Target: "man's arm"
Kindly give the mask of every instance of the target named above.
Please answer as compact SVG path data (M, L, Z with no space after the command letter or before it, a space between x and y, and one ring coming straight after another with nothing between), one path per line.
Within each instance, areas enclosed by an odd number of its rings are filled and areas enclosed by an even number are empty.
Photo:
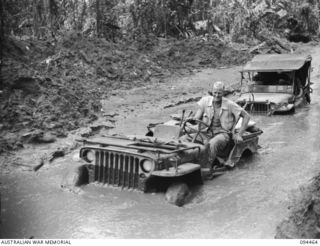
M243 140L242 136L246 129L248 125L250 118L249 114L244 110L241 110L240 115L240 117L243 117L242 123L240 128L238 132L234 135L233 134L233 138L236 144L242 141L243 141Z
M206 101L208 100L207 97L202 97L197 103L197 110L195 114L191 119L198 120L202 120L202 119L204 112L204 108L207 102Z
M203 115L203 110L202 112L201 108L198 108L198 109L194 117L192 118L194 119L201 120Z
M240 128L238 132L241 137L245 131L246 130L250 119L250 115L244 110L243 109L240 113L240 117L243 117L242 123Z

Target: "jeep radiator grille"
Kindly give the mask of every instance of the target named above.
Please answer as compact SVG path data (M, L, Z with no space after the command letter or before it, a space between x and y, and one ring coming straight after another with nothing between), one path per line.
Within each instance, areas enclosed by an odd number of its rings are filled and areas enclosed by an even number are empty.
M106 184L122 187L133 188L135 189L140 187L139 174L139 167L140 159L139 157L120 153L107 150L96 150L95 155L95 163L94 168L89 176L89 181L94 181Z
M270 105L265 103L250 103L246 106L245 110L251 114L268 114L270 111Z

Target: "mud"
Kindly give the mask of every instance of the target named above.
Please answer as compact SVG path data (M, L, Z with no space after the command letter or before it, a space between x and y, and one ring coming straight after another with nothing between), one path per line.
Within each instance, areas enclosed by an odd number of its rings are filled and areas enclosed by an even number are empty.
M128 42L111 43L103 39L87 39L75 33L66 33L61 40L44 41L28 40L23 41L14 39L10 37L5 40L2 69L0 103L1 103L0 112L2 116L0 120L0 152L8 150L15 150L21 147L20 136L39 129L52 133L55 137L66 137L69 131L77 129L95 121L101 114L102 107L100 99L115 96L119 98L116 90L125 90L145 86L155 87L165 79L173 75L190 74L197 68L229 66L243 63L251 56L244 51L235 49L223 43L219 40L208 40L201 42L197 40L186 40L178 41L153 38L155 43L150 49L142 50L135 44ZM14 139L11 134L17 135Z
M277 233L275 238L285 239L304 238L309 239L313 239L320 238L319 216L320 214L320 194L319 189L320 185L319 174L307 184L301 187L293 198L292 204L289 208L291 212L288 218L284 219L277 228Z
M319 222L320 208L320 195L319 191L320 185L320 173L318 169L314 176L308 180L295 191L291 198L291 202L288 208L290 212L287 218L284 218L277 227L275 238L284 238L288 239L297 238L304 238L309 239L320 238L320 226ZM312 87L316 89L312 100L316 100L314 107L317 112L314 119L311 119L311 130L315 136L319 136L320 132L319 127L319 109L320 111L319 102L314 97L318 95L319 90L319 86L316 84ZM320 161L320 156L319 152L320 148L318 137L310 136L309 140L314 144L309 147L304 155L310 155L318 166ZM313 63L314 69L313 74L314 76L312 81L315 83L319 83L320 73L319 48L313 55L314 60ZM301 160L301 168L308 167L310 163L305 160Z
M78 163L74 157L80 145L75 144L75 139L83 135L84 129L72 131L67 138L48 144L28 145L13 155L1 155L1 215L0 238L28 238L32 236L36 238L275 238L277 225L289 216L292 196L319 171L318 143L320 111L318 99L320 95L319 87L316 82L313 86L314 91L311 104L298 109L294 115L278 115L270 117L255 117L255 121L264 132L260 139L261 148L256 155L243 159L238 167L210 181L206 181L202 187L190 187L192 195L187 203L181 208L167 203L163 192L143 194L139 192L92 184L84 186L71 193L59 187L67 169L76 167ZM127 134L146 134L146 126L151 122L155 123L167 120L169 114L180 112L184 109L195 109L194 101L180 105L179 101L199 97L205 94L213 81L218 80L226 81L230 85L240 80L239 67L221 69L206 69L196 72L191 76L171 78L160 83L155 87L151 85L128 90L114 90L110 97L101 102L105 116L96 123L114 120L114 128L99 129L96 134L114 133ZM36 173L32 168L38 164L39 156L50 154L59 147L66 147L68 151L65 155L43 165ZM319 81L318 65L314 65L313 82ZM312 52L317 57L318 51Z

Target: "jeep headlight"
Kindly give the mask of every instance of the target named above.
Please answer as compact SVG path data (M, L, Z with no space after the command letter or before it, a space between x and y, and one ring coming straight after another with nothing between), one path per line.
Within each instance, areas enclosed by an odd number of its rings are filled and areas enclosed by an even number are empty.
M153 170L154 165L153 161L146 159L147 160L143 160L140 165L142 170L144 170L142 171L148 173Z
M95 151L93 150L88 150L84 152L83 159L88 162L90 163L94 161L95 159Z

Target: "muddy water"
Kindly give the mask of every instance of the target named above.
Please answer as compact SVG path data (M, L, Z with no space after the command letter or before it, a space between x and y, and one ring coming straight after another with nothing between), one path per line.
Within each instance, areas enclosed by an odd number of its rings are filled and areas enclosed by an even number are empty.
M274 238L276 226L287 214L290 198L302 184L307 183L320 169L319 149L320 123L320 90L319 58L320 52L318 49L314 55L313 90L312 103L298 110L292 115L265 117L256 117L255 119L264 132L260 139L261 148L257 154L242 161L238 167L222 176L207 182L202 186L194 188L194 196L191 202L181 208L165 203L164 194L145 194L134 191L120 191L114 188L94 185L89 185L73 193L59 189L61 177L66 167L74 164L70 156L56 160L53 164L45 166L36 173L20 169L9 169L1 172L1 217L0 234L1 238L28 238L32 236L36 238ZM149 97L154 100L154 105L145 106L142 110L129 110L127 117L119 118L115 130L124 133L144 133L146 123L166 120L168 114L189 106L185 105L164 110L158 93ZM195 90L203 87L196 85ZM150 100L144 97L140 100Z

